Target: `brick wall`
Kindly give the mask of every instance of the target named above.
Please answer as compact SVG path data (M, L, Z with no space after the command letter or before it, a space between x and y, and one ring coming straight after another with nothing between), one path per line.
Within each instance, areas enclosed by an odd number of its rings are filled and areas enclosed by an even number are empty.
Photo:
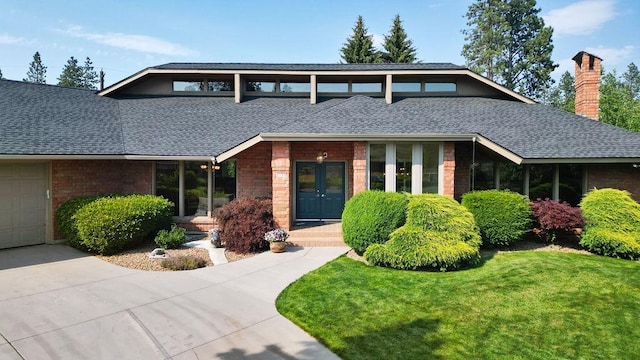
M596 188L611 188L625 190L629 191L636 201L640 201L640 168L635 168L630 164L594 164L587 167L587 191Z
M272 150L272 144L269 142L262 142L242 152L235 157L237 161L236 175L237 177L237 197L241 198L272 197L272 174L271 170Z
M152 161L102 160L53 160L51 164L51 175L52 187L51 192L53 216L60 205L68 200L79 197L113 193L128 194L132 193L149 194L153 192L152 175ZM52 221L54 225L54 239L59 238L54 218Z
M292 179L291 168L291 144L288 142L272 142L272 158L271 162L272 176L272 196L274 217L279 226L286 230L290 230L292 217L291 212L292 205L291 198L291 183Z
M455 153L456 155L455 143L449 142L445 142L443 145L443 195L454 197L455 189L455 180L456 158Z
M599 91L601 71L601 59L591 54L585 52L581 52L573 58L575 62L575 88L576 92L575 99L575 114L580 114L598 121L599 103Z
M367 178L366 168L367 162L367 142L353 142L353 180L352 178L353 185L353 195L366 190Z

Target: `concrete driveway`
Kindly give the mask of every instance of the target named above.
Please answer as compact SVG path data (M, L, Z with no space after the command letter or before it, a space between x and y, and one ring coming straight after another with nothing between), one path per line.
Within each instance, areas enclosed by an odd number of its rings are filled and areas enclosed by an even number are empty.
M283 254L265 253L240 261L198 270L175 272L147 272L118 267L62 245L41 245L0 251L0 359L174 359L178 360L209 359L338 359L335 355L276 311L274 304L278 294L295 279L346 252L346 247L322 248L290 248Z

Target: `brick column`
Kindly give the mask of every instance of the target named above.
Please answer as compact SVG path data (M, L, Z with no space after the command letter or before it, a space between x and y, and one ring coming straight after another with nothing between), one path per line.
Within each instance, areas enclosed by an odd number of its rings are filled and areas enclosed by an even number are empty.
M366 152L367 146L366 142L353 142L353 195L366 190L367 177L366 168Z
M443 195L454 197L455 187L455 153L455 143L449 142L444 142L443 145Z
M291 160L290 156L291 152L291 147L289 142L272 142L272 158L271 162L272 176L272 196L274 217L280 227L286 230L290 230L291 226Z

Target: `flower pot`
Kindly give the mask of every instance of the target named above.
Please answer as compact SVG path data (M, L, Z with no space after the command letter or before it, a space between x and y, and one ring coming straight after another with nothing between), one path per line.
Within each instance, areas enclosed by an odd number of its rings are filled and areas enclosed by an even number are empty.
M285 246L286 248L286 243L282 241L278 242L270 242L270 250L275 253L279 253L284 252Z

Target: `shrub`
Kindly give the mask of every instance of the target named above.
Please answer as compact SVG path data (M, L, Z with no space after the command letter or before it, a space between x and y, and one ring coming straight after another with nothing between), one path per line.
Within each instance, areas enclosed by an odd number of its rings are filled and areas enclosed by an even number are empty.
M481 241L472 214L454 200L445 196L432 194L410 195L405 225L392 232L389 241L383 244L371 244L364 253L365 258L372 264L401 269L414 269L433 268L443 271L456 269L476 263L480 259L479 248Z
M490 190L467 193L463 195L461 204L469 210L474 215L477 226L478 225L484 245L491 246L510 245L517 241L521 240L531 229L531 223L532 211L527 197L517 193L508 191Z
M186 235L185 236L186 231L183 228L172 225L171 230L168 231L163 229L159 231L154 240L156 244L160 247L164 249L175 249L180 247L185 241Z
M220 238L226 249L240 253L258 252L269 249L269 244L264 238L265 233L275 228L276 226L273 216L273 212L271 200L265 199L257 199L243 198L234 200L218 209L216 214L218 225Z
M101 254L113 254L146 239L150 238L160 230L169 228L172 220L173 204L164 198L151 195L130 195L112 198L101 198L90 203L81 208L75 215L79 237L86 248Z
M566 202L561 203L553 200L546 199L544 200L538 200L531 203L531 207L533 212L536 223L536 227L541 231L540 235L545 239L552 242L556 240L557 236L562 233L569 233L575 228L582 227L584 222L582 216L580 208L573 207Z
M94 201L103 197L112 197L116 195L104 195L102 196L94 196L77 198L69 200L62 204L56 211L56 222L59 232L67 241L67 245L83 250L87 250L85 246L83 245L79 236L75 216L76 212L86 205Z
M176 257L172 257L168 258L162 260L161 267L176 271L177 270L191 270L204 267L207 265L207 261L201 257L193 256L180 256Z
M406 210L408 199L406 195L400 193L396 193L376 191L367 191L356 194L346 203L342 216L342 230L343 238L346 244L354 249L358 254L362 254L370 244L378 244L386 242L389 238L389 234L396 229L404 224L406 215Z
M595 189L588 193L583 199L580 205L584 219L585 225L581 238L580 244L592 252L602 255L623 258L636 259L640 258L640 205L632 199L627 191L612 189Z

